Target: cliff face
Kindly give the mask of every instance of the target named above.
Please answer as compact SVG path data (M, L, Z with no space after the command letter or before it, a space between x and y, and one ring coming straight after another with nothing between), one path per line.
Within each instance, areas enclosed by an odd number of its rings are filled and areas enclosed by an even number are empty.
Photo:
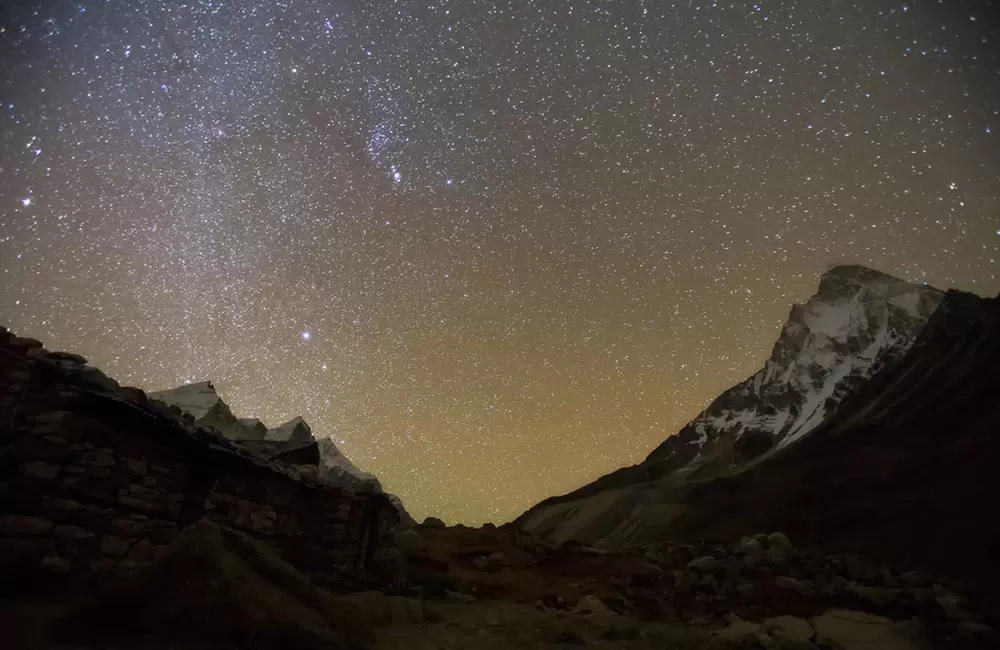
M316 480L286 464L278 463L193 423L194 417L158 407L138 389L121 387L77 355L46 351L38 341L16 337L0 328L0 554L0 573L9 576L81 578L151 563L184 530L203 518L273 544L287 560L333 585L352 584L373 579L372 569L389 548L389 532L399 515L387 497L378 494L357 493Z

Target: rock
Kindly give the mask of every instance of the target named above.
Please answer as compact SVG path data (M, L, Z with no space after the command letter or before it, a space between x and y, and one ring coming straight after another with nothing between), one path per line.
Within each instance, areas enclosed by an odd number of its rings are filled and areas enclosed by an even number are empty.
M990 641L1000 641L996 632L992 627L982 623L971 621L961 621L956 626L956 636L962 640L983 643L982 647L987 647L985 644Z
M7 515L0 518L0 534L13 537L32 537L45 535L51 531L55 524L51 521L42 517L18 515Z
M777 570L784 569L787 565L787 557L785 552L776 546L771 546L766 552L763 558L767 565Z
M71 525L57 525L52 530L52 534L56 537L66 540L77 540L90 539L97 536L94 532L83 527Z
M757 636L759 629L758 625L745 621L734 615L730 615L726 617L729 623L725 628L711 633L710 637L711 641L711 648L725 649L728 648L740 648L744 647L746 643Z
M488 559L484 556L478 556L474 558L473 562L477 569L484 571L488 569L489 563Z
M445 598L454 602L469 604L477 602L477 599L473 596L448 589L444 589L444 594Z
M54 351L49 353L45 356L51 360L68 362L79 365L86 365L88 360L78 354L61 351Z
M754 537L743 537L736 551L746 555L751 555L757 557L762 556L764 551L763 545L760 540Z
M676 592L682 595L690 593L699 579L698 575L696 573L689 570L682 570L677 572L674 587Z
M596 596L592 595L588 595L581 598L577 604L577 609L581 611L597 615L607 615L612 614L612 611L605 605L603 601Z
M755 600L758 594L756 585L752 583L745 583L736 586L736 591L739 597L744 601L750 601Z
M148 464L146 460L138 459L126 458L125 461L129 468L133 473L144 477L148 472Z
M780 636L788 640L798 644L802 644L809 643L815 634L813 629L805 619L788 615L781 616L765 619L761 625L761 629L772 636Z
M43 462L27 462L20 465L20 471L25 475L44 480L53 480L60 474L61 466Z
M814 591L812 588L800 580L786 576L779 576L775 578L775 583L777 587L794 591L804 596L809 597L813 595Z
M792 550L792 545L788 537L782 533L778 532L774 532L767 536L768 545L776 547L783 551L788 552Z
M498 568L502 566L506 561L506 557L503 551L498 551L489 555L487 559L489 566L494 568Z
M56 555L46 555L39 563L40 567L54 573L67 573L72 569L73 563L66 559Z
M693 560L688 563L687 568L703 574L721 572L724 568L724 564L714 557L710 556L703 556Z
M131 547L131 543L127 540L115 536L107 535L100 539L100 549L103 554L113 557L124 557Z
M397 527L392 534L395 545L407 556L413 556L421 554L426 546L425 541L416 530L409 528L404 528Z
M434 517L427 517L423 522L423 526L430 528L442 529L447 527L445 523L441 519Z
M123 538L136 538L141 536L144 530L143 526L135 520L118 518L111 521L111 530L114 535Z
M937 597L935 601L941 608L947 617L953 621L968 621L972 619L969 613L961 606L959 598L953 594L945 594Z
M392 596L388 598L388 604L391 617L392 623L412 623L419 624L423 622L423 604L420 600L416 600L400 596Z
M816 644L843 650L919 650L918 646L902 634L891 620L887 618L850 610L832 609L812 619L812 625L816 632Z
M844 556L845 566L847 573L851 580L865 583L869 582L874 578L875 572L871 566L860 557L852 555Z
M696 590L706 594L715 595L719 590L720 586L714 575L706 575L699 579L695 586Z

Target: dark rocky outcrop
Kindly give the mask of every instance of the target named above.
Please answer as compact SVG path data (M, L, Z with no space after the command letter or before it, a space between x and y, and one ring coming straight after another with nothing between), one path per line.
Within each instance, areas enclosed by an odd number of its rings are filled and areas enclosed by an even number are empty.
M357 493L316 480L288 465L271 459L194 424L192 416L159 407L137 389L123 388L74 354L47 352L38 341L17 337L0 328L0 573L8 585L17 577L31 580L27 584L86 581L154 561L181 532L203 518L273 544L290 562L333 588L391 579L378 573L379 564L391 545L389 531L400 516L386 495Z

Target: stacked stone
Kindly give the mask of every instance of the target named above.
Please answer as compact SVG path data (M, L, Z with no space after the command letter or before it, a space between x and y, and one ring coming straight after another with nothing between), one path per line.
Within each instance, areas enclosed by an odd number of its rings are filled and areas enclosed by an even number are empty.
M381 495L356 494L305 480L293 470L260 457L151 404L141 390L121 387L77 355L46 351L38 341L14 336L0 327L0 543L0 572L5 576L63 576L67 578L104 574L156 561L183 528L203 517L284 546L293 562L339 574L356 572L374 554L366 545L387 543L386 529L396 521L395 508Z

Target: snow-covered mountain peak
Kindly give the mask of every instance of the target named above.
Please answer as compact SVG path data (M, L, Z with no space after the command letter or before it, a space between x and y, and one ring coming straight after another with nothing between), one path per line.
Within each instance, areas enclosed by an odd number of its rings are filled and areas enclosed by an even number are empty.
M748 379L725 392L683 430L654 450L647 460L697 468L713 458L712 449L720 441L726 442L728 463L735 466L772 447L786 445L813 430L854 389L908 349L945 294L925 284L916 284L861 266L836 266L822 274L817 292L802 305L794 305L764 367ZM754 442L739 441L749 433Z
M290 446L294 448L315 444L318 450L319 464L315 469L319 477L327 481L353 490L383 492L382 487L375 475L361 470L349 460L329 437L316 437L308 423L300 415L274 428L267 428L258 418L237 418L209 381L181 385L169 390L150 393L149 398L174 406L191 415L199 426L215 428L228 440L243 443L261 453L285 453L289 447L288 443L302 443ZM389 494L404 518L408 516L398 498Z
M315 438L310 427L300 415L291 420L273 429L269 429L266 434L266 440L277 441L284 441L305 442L314 441Z
M175 388L162 391L153 392L149 394L149 398L161 401L170 405L177 406L183 411L190 414L197 420L203 417L222 400L209 380L196 383L184 384Z

